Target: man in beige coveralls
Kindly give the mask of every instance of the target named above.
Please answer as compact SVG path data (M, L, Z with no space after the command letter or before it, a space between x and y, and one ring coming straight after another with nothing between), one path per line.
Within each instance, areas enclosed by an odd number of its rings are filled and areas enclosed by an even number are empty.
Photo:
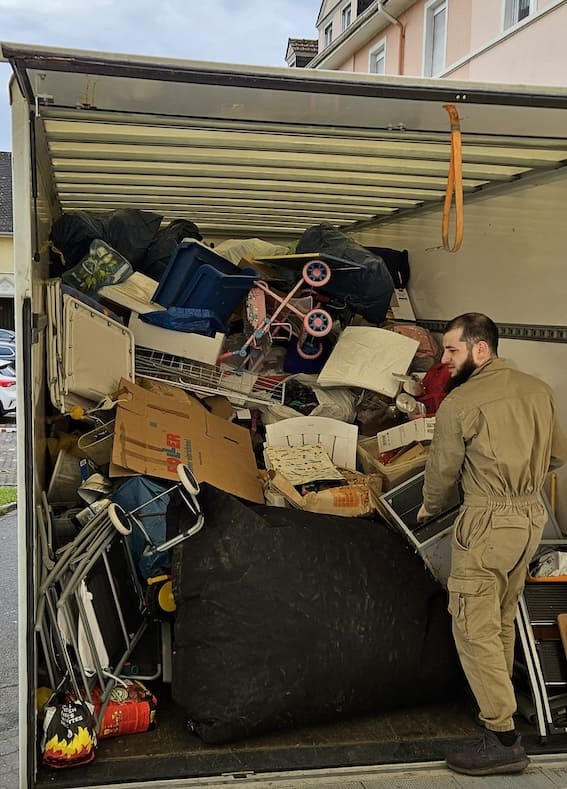
M435 431L425 472L423 503L417 518L423 521L441 511L456 480L461 482L464 500L454 527L450 574L448 586L454 638L463 669L480 709L480 718L486 728L481 741L447 756L447 766L457 772L474 775L519 772L530 763L514 726L515 696L511 680L514 648L514 620L529 561L537 548L547 518L540 494L547 473L567 460L567 441L558 423L551 389L540 380L511 368L497 356L498 329L487 316L469 312L452 320L445 328L443 362L450 368L450 391L437 412Z

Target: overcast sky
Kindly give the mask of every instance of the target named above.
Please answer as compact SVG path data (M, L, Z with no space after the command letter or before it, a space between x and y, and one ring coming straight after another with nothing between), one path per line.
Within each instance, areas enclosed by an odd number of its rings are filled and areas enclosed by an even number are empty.
M91 0L87 3L83 0L0 0L0 41L103 51L260 65L285 66L285 55L288 37L317 38L315 24L321 0L202 0ZM7 86L11 70L9 65L0 63L0 150L11 150L10 123Z

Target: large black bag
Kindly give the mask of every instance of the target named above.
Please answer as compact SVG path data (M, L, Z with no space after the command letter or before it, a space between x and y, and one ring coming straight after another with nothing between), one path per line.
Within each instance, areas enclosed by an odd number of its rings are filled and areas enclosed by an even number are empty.
M329 224L324 223L308 228L302 235L297 245L297 253L307 253L314 252L325 253L356 264L359 268L350 270L334 271L328 284L320 290L334 297L344 299L354 311L371 323L380 324L384 322L394 289L394 282L383 259L351 239L335 227Z
M75 265L88 253L91 242L96 239L104 241L127 259L134 269L138 270L143 263L149 246L159 229L163 216L152 212L129 208L102 212L75 211L63 214L53 224L51 231L51 240L55 248L60 251L64 259L63 268L69 268ZM61 271L53 271L54 275L59 275Z
M179 243L185 238L190 238L201 241L202 237L196 224L189 220L183 219L175 219L168 226L159 230L156 237L150 245L140 270L148 276L159 281Z
M384 262L392 278L395 288L406 288L410 278L410 274L409 255L407 250L399 250L386 247L379 247L372 246L366 247L372 254L381 258Z
M204 484L200 497L205 517L204 529L183 544L173 562L174 592L177 605L172 685L173 699L183 708L194 731L207 743L222 743L264 731L380 712L389 709L445 699L461 682L452 640L445 593L405 541L381 522L322 515L272 507L250 505ZM170 504L167 523L182 530L187 508Z

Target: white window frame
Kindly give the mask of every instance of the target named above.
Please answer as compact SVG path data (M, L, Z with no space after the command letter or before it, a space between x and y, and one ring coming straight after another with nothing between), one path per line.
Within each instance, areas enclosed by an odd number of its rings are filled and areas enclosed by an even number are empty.
M323 31L324 43L325 48L331 44L333 40L333 23L331 22L327 25L326 25Z
M352 13L351 2L349 2L341 8L341 31L344 32L350 26L352 19ZM345 22L348 16L348 20Z
M529 0L529 9L528 16L521 20L516 19L518 11L518 0L503 0L502 7L502 30L505 31L511 28L529 18L536 12L538 4L536 0Z
M424 10L424 30L423 53L423 75L426 77L434 77L441 73L445 69L446 65L447 32L448 28L448 0L428 0L425 5ZM443 44L443 67L436 72L433 72L433 28L434 18L443 8L445 12L445 28Z
M386 38L381 38L369 51L368 68L368 72L374 74L386 74ZM384 62L384 71L379 72L372 69L372 65L376 63L378 54Z

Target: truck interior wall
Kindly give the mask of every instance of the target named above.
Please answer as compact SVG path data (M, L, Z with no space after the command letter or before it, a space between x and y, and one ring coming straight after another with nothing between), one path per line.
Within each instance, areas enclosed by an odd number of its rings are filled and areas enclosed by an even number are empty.
M567 173L562 170L532 181L519 182L497 192L476 195L465 203L463 245L457 253L451 254L443 249L441 239L441 208L398 218L352 233L353 237L361 244L408 249L411 269L409 292L417 319L443 321L468 311L480 311L488 314L499 324L565 326L565 305L567 301L567 280L564 269L567 229L564 219L564 207L567 200ZM563 343L503 339L499 349L500 355L509 358L520 368L545 380L554 390L561 422L567 428L567 345ZM558 516L560 523L567 524L567 470L561 468L558 472Z
M36 166L36 175L32 175L32 162L30 132L29 107L15 86L12 91L13 119L14 219L14 251L16 294L16 321L21 323L22 312L25 301L31 298L32 312L40 316L45 314L45 300L44 281L49 276L47 243L55 208L48 199L49 188L43 168ZM18 412L24 413L26 399L33 395L32 410L36 445L44 439L46 390L45 361L46 357L45 334L39 322L32 348L18 350L18 358L23 359L23 352L31 353L30 361L33 383L32 392L17 391L19 397ZM45 488L44 452L38 451L34 465L36 492ZM32 193L36 183L36 196Z
M46 244L53 215L53 207L47 197L49 188L44 175L32 175L32 165L29 107L12 81L11 87L14 220L15 310L18 381L30 381L30 386L18 386L18 508L17 510L19 567L32 566L36 536L33 524L34 503L47 484L46 457L46 339L41 317L45 312L45 291L43 285L48 273L48 257ZM29 636L33 621L33 595L30 585L32 575L19 570L19 604L19 673L34 677L36 656L31 647L35 640ZM34 727L21 726L19 735L20 781L22 786L35 770ZM19 720L35 720L35 682L20 685ZM38 330L30 336L30 321L36 323ZM21 557L30 557L28 563Z

